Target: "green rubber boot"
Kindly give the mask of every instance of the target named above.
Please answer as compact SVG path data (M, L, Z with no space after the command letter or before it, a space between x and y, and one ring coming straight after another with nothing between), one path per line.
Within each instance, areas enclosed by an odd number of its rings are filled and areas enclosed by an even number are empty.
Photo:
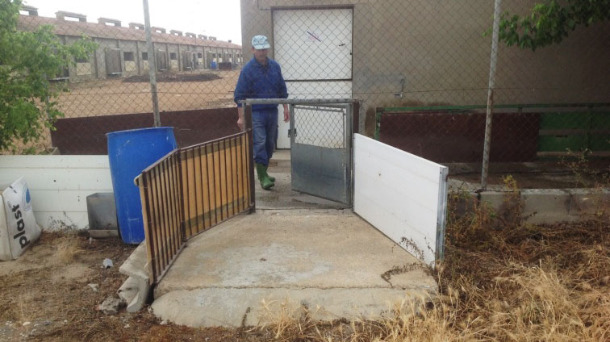
M268 175L267 170L268 170L268 166L264 166L265 172L270 180L274 183L276 179L274 178L276 177L271 177L273 176Z
M264 190L268 190L272 188L275 184L270 180L268 174L267 176L266 167L262 164L256 163L256 167L258 178L260 182L261 186Z

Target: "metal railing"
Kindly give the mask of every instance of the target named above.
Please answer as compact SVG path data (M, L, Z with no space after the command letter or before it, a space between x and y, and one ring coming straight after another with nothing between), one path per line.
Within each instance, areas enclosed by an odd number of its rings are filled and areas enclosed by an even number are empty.
M151 284L156 283L162 278L181 251L187 240L208 229L241 213L254 210L254 193L252 185L253 169L251 159L251 129L231 136L192 146L175 150L143 171L136 180L141 196L148 264Z

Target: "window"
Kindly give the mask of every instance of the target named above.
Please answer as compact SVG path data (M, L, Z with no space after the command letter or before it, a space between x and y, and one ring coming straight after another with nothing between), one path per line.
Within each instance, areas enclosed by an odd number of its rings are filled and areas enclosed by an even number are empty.
M170 53L170 59L173 60L177 60L177 54L175 52L171 52L173 53Z
M148 53L146 52L142 52L142 60L147 61L148 59Z
M76 63L89 63L89 59L85 57L77 58L79 57L75 58Z
M203 54L201 53L197 53L197 57L199 58L203 58Z
M124 52L124 61L135 61L134 57L134 53L132 52Z

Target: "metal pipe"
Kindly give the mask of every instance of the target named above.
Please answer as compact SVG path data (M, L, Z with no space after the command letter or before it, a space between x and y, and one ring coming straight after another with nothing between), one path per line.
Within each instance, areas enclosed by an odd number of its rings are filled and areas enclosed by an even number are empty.
M255 190L254 162L254 153L253 146L254 148L253 137L252 109L252 105L245 105L243 109L244 111L244 120L245 118L244 126L246 131L248 135L249 143L249 153L250 157L248 158L249 168L250 192L250 213L254 213L256 211Z
M315 105L336 104L354 103L354 99L297 99L275 98L267 98L263 99L248 99L242 100L239 102L247 105L258 104L280 104L303 105Z
M154 127L160 127L161 125L159 110L158 99L157 85L156 76L156 67L153 43L152 42L152 37L150 21L148 0L143 0L144 15L145 21L145 29L147 44L148 55L149 69L149 74L153 108L154 122Z
M487 186L491 137L492 127L493 105L493 99L498 50L499 30L499 26L501 10L501 0L495 0L494 11L494 16L491 53L490 62L489 82L487 99L486 122L482 169L481 176L481 189L485 190Z

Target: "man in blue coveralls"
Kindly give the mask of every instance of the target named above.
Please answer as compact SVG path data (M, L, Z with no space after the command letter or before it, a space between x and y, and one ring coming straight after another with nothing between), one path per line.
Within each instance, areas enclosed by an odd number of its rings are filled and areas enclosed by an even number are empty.
M240 100L262 98L288 98L286 85L282 75L280 65L275 61L267 57L270 45L266 36L257 35L252 38L252 49L253 57L242 69L234 93L234 100L237 104L239 116L237 124L243 131L245 123L243 106L239 102ZM254 157L258 178L263 189L268 190L274 186L275 179L267 174L267 169L274 150L278 132L278 113L277 104L254 104L252 108L253 142ZM289 112L287 104L283 104L285 123L289 120Z

